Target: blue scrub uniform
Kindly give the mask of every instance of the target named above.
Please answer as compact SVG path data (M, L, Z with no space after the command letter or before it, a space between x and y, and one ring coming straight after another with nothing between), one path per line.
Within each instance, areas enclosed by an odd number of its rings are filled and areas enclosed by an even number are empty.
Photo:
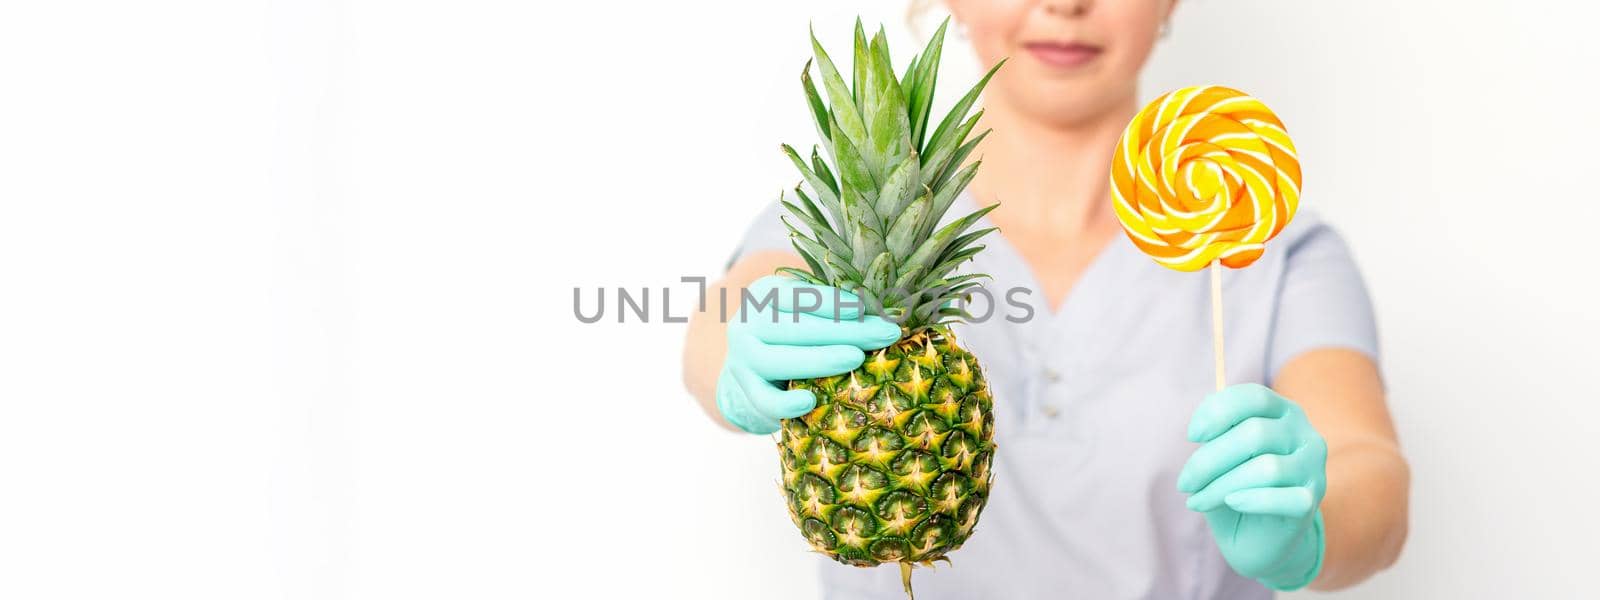
M1208 273L1173 272L1141 254L1125 236L1117 236L1086 270L1057 311L1037 291L1005 297L1010 288L1040 289L1025 261L1001 235L986 236L987 248L961 270L992 274L993 312L986 321L955 326L956 338L980 359L994 395L997 452L992 494L970 541L949 556L953 564L917 569L913 579L920 600L1080 598L1109 599L1270 599L1272 591L1233 572L1216 547L1201 514L1189 511L1175 486L1178 472L1196 446L1184 436L1193 410L1214 385ZM1223 273L1228 383L1261 382L1270 386L1279 368L1299 354L1317 348L1348 348L1378 359L1377 337L1370 301L1358 271L1339 235L1309 210L1302 210L1250 268ZM897 566L864 569L821 559L823 598L904 600ZM738 253L791 249L776 203L762 213L746 233ZM945 218L960 217L979 207L964 193ZM980 297L969 308L983 317L985 300Z

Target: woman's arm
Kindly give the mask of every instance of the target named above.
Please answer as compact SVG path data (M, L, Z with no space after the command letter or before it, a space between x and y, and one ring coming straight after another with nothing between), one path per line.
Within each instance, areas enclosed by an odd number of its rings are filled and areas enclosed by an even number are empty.
M726 273L723 279L708 286L704 310L691 315L683 355L683 375L686 388L712 420L730 430L738 430L722 418L716 407L715 393L718 374L727 353L726 322L721 318L722 310L719 305L723 289L727 289L727 314L731 317L738 307L741 290L757 279L772 274L779 267L803 267L804 263L794 253L778 251L762 251L741 257Z
M1282 366L1273 384L1276 391L1298 403L1327 444L1326 491L1321 506L1324 520L1326 548L1322 570L1310 587L1323 591L1348 587L1395 563L1408 532L1409 468L1400 451L1397 436L1385 402L1382 384L1375 364L1363 354L1345 349L1318 349L1300 355Z

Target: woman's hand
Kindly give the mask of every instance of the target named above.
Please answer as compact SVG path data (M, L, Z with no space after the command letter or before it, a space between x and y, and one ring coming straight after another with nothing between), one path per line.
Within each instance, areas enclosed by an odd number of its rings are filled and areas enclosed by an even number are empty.
M849 372L862 365L866 351L885 347L900 338L900 327L877 316L861 317L862 302L854 295L831 287L810 285L786 277L768 276L753 283L747 292L754 302L747 302L727 326L728 353L716 383L716 407L725 420L748 433L765 434L777 431L780 419L802 416L813 409L817 399L809 390L782 390L772 382L830 376Z
M1278 590L1298 589L1313 581L1320 569L1325 546L1320 506L1326 487L1327 445L1296 403L1259 384L1240 384L1207 396L1192 416L1187 438L1203 444L1190 458L1178 476L1177 490L1191 494L1186 506L1205 515L1215 539L1231 568Z

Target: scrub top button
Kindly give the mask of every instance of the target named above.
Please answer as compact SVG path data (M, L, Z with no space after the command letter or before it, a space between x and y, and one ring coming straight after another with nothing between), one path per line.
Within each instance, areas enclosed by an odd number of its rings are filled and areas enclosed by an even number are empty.
M1061 374L1056 370L1049 368L1043 369L1043 374L1046 380L1051 383L1058 383L1061 379Z
M1058 416L1060 411L1055 405L1044 405L1041 409L1044 415L1052 419Z

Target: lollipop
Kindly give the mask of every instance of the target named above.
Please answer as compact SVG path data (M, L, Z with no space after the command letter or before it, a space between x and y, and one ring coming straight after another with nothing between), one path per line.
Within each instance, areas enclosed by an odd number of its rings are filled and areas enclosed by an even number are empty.
M1265 251L1265 243L1277 235L1292 218L1298 206L1301 172L1294 146L1278 117L1259 100L1233 89L1216 85L1173 90L1150 103L1131 120L1116 148L1110 175L1114 210L1126 234L1139 249L1164 266L1181 271L1195 271L1211 265L1213 318L1218 390L1224 386L1220 267L1243 268L1254 262Z

